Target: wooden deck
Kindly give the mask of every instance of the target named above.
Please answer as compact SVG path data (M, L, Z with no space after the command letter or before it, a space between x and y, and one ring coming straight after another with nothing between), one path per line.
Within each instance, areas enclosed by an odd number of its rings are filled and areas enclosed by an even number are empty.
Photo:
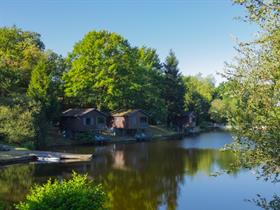
M45 157L56 158L60 159L56 162L69 162L84 161L88 161L92 159L92 154L77 154L65 153L46 151L41 151L25 150L21 150L11 149L13 150L0 152L0 165L4 165L20 163L37 161L40 158Z

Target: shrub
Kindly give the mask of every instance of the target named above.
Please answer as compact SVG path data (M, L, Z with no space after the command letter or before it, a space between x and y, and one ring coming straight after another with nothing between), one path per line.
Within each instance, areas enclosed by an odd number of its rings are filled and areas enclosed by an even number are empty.
M36 185L32 188L30 194L28 194L25 202L22 202L16 205L16 209L21 210L106 210L105 204L106 206L107 197L105 193L102 189L102 185L95 185L92 180L88 180L87 175L79 175L74 172L72 178L73 179L60 181L56 180L52 182L51 180L42 186Z
M26 141L28 141L32 140L35 136L35 130L33 122L33 110L29 110L19 105L17 105L13 107L5 106L0 106L0 133L1 139L9 143L14 144L20 144Z

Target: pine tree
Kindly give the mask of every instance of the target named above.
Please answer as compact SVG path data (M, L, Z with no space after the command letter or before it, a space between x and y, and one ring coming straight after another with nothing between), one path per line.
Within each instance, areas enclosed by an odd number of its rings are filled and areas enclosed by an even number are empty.
M164 65L164 85L163 98L164 98L167 109L167 122L168 126L173 126L171 125L175 123L177 117L181 116L184 110L184 99L185 89L183 83L181 74L178 67L178 63L179 63L176 57L174 51L170 50L169 54L166 58Z

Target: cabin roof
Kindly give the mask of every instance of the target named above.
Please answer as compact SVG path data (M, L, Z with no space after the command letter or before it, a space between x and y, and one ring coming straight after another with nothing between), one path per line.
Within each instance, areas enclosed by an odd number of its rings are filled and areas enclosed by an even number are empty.
M105 116L106 116L106 114L94 108L71 108L67 110L63 112L62 111L62 116L65 117L79 117L84 115L90 112L94 111L99 113Z
M112 113L112 116L117 117L131 116L132 115L136 113L136 112L140 112L147 116L148 116L148 114L142 110L140 109L130 109L128 110L124 110Z

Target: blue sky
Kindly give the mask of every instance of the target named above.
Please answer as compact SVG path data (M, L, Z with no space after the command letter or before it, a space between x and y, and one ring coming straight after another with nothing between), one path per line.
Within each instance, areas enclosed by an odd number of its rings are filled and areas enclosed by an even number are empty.
M82 39L88 31L105 29L111 31L116 32L127 38L132 46L140 46L144 45L156 49L163 61L170 49L174 50L180 62L179 66L181 71L185 75L193 75L200 72L204 75L211 74L222 71L224 66L224 61L230 61L234 55L235 37L237 37L241 40L251 40L258 29L254 26L234 19L235 17L244 16L245 12L244 8L232 4L231 0L111 0L82 0L78 1L70 0L0 0L0 26L10 26L15 25L25 30L35 31L41 34L46 47L56 52L65 56L68 52L72 50L74 43ZM217 77L217 82L221 81L221 78Z

